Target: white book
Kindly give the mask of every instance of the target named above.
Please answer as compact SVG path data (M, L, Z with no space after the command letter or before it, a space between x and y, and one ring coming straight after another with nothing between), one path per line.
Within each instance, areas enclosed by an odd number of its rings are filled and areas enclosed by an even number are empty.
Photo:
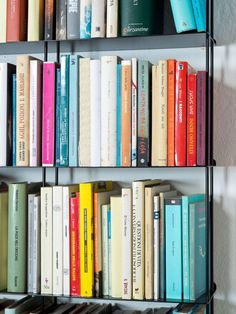
M53 272L52 274L53 266L53 262L52 257L53 249L52 226L53 228L52 203L52 187L42 187L41 190L41 294L53 294Z
M6 33L7 17L7 0L0 0L0 32L0 43L2 43L6 42Z
M103 291L102 292L103 296L108 296L109 294L109 269L108 250L108 221L107 212L109 208L109 205L102 205L102 258L102 266L103 272L102 283L102 287Z
M158 300L159 298L159 218L160 214L159 209L159 196L154 196L154 219L153 232L154 236L153 251L154 256L153 263L154 265L153 270L154 294L154 300Z
M80 38L82 39L86 39L91 38L91 27L92 9L92 0L80 0Z
M107 31L107 37L109 38L118 36L118 0L107 0L107 28L106 33Z
M107 211L107 215L108 233L108 275L109 273L108 280L108 294L111 298L112 294L112 274L112 250L111 233L111 208L109 207Z
M63 295L63 186L54 186L53 189L53 295Z
M34 202L33 223L33 271L33 281L33 293L38 294L36 293L40 293L40 277L41 273L40 270L40 258L41 254L40 253L40 245L41 241L40 232L40 197L41 196L37 195L34 198Z
M91 37L94 38L101 38L105 37L105 20L106 0L92 0L92 16L91 33Z
M38 60L31 60L30 63L30 166L33 167L41 165L41 117L42 89L41 85L42 79L42 62Z
M114 167L116 166L116 150L117 130L116 126L117 98L117 66L118 56L103 56L101 59L101 166Z
M131 226L132 220L131 222L132 216L132 188L123 188L122 191L122 225L121 223L122 229L122 255L121 253L122 259L122 299L132 299L132 241Z
M91 118L91 137L90 146L91 144L90 151L91 156L90 159L90 165L93 167L99 167L101 164L101 158L100 154L101 146L101 60L90 60L90 90L91 112L90 110Z
M137 72L138 74L137 65L137 60L136 58L132 58L131 63L132 61L132 82L131 86L132 94L131 106L132 110L132 138L131 142L132 148L132 167L137 167L137 101L138 85Z
M27 266L28 273L27 278L27 291L28 293L32 293L33 291L33 248L34 244L33 240L34 224L34 200L35 194L29 194L28 197L28 233L27 238L28 236L27 249L27 257L28 261Z

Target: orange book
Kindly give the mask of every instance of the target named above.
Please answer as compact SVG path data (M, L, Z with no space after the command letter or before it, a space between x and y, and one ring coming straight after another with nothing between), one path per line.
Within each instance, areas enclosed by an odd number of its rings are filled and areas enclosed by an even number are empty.
M175 86L176 60L171 59L169 60L168 61L168 116L168 121L167 126L168 124L168 131L167 135L168 141L167 148L168 162L168 166L174 166L175 164L175 156L174 158L175 150Z
M8 0L7 3L7 33L6 38L7 42L14 42L27 40L27 0Z
M122 108L121 115L121 138L122 156L121 165L124 167L130 167L131 165L131 61L129 60L125 60L121 62L122 67L121 78L121 98L122 102L121 107Z

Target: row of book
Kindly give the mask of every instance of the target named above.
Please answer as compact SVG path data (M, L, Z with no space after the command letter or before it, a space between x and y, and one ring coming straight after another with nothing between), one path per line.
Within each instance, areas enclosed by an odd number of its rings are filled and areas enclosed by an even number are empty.
M27 41L50 40L82 39L107 37L147 35L161 33L163 16L163 7L164 1L159 1L158 3L154 0L143 1L123 0L49 0L13 0L1 0L0 20L1 24L0 31L0 42L6 42L28 40ZM171 0L171 4L177 32L183 32L193 30L206 31L206 0Z
M69 186L49 186L40 188L39 184L13 183L9 184L9 193L4 185L0 195L1 205L1 270L1 289L10 292L21 293L25 292L39 294L90 297L108 297L130 300L195 300L206 292L206 217L205 196L201 194L188 196L180 195L168 183L157 180L133 181L130 188L120 188L116 183L108 182L83 183Z
M59 64L55 62L43 62L27 56L18 56L16 66L0 62L0 166L25 166L92 167L108 167L187 166L204 166L206 162L206 71L195 71L186 61L160 60L158 64L152 65L147 60L122 60L116 56L103 56L99 59L94 60L76 55L62 55Z

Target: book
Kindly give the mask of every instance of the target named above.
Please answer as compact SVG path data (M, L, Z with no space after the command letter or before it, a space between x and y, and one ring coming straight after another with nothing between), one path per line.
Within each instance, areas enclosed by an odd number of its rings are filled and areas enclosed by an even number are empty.
M60 167L60 109L61 91L61 70L60 68L56 68L56 73L55 78L56 82L55 83L56 87L55 106L56 107L55 110L55 162L56 166Z
M1 249L0 262L1 267L0 274L0 287L1 291L6 290L7 286L8 262L7 263L8 258L7 254L8 248L8 192L7 190L5 191L1 189L1 186L0 189L0 240L0 251Z
M119 167L121 166L122 157L121 154L122 150L121 143L121 129L122 123L121 119L122 111L121 89L121 84L122 68L120 63L118 63L117 66L117 101L116 106L117 104L116 111L116 120L117 118L116 125L117 138L116 143L116 166Z
M27 242L27 292L32 294L33 290L33 253L34 245L33 241L34 231L34 200L35 194L29 194L28 197L28 223Z
M5 311L6 314L16 314L25 313L29 313L37 307L42 303L42 297L30 297L28 296L24 298L15 302L6 308Z
M91 38L91 28L92 10L92 0L80 0L80 38L83 39L87 39Z
M36 294L40 292L41 285L40 281L41 281L41 233L41 225L40 221L41 217L40 203L41 199L39 194L34 196L33 205L33 256L33 260L32 265L33 263L32 272L32 291L35 295Z
M41 149L42 145L41 140L41 124L42 118L41 114L42 110L42 62L38 60L31 60L30 63L30 109L29 127L30 131L30 157L29 164L31 167L35 167L41 165Z
M148 167L150 160L150 130L149 119L150 115L149 92L149 71L150 63L147 61L143 61L139 60L138 63L138 123L137 121L138 127L138 166L143 167Z
M202 166L206 165L206 138L207 134L206 123L206 72L204 71L198 71L197 74L197 165Z
M44 39L47 40L51 40L55 39L55 19L56 15L55 4L55 0L45 0L45 9L44 28Z
M121 77L121 116L121 147L122 155L121 166L126 167L130 167L131 165L131 73L131 61L129 60L122 60L121 63L121 72L122 70Z
M172 0L170 1L173 15L176 29L177 33L180 33L188 31L195 30L196 29L196 25L195 21L193 8L192 4L192 0Z
M91 147L91 101L90 96L91 98L90 87L90 58L81 58L79 66L79 88L80 102L79 106L80 110L79 115L79 162L80 166L85 167L91 165L91 151L90 153Z
M67 3L67 39L78 39L80 36L80 0L68 0Z
M56 3L56 40L66 40L67 38L67 1L65 0L57 0Z
M165 199L165 230L166 252L166 299L176 300L182 300L182 236L182 201L180 196L176 198ZM175 270L173 273L173 268Z
M60 145L60 166L68 166L69 164L69 78L70 60L70 56L68 55L64 55L62 56L61 57L61 63L60 61L61 69L61 75L60 104L60 137L59 141Z
M8 42L12 42L23 41L27 39L27 12L28 6L27 8L28 1L26 0L8 0L7 3L7 20L6 37L6 41Z
M106 0L92 0L92 9L91 28L91 38L104 38L105 36L105 27L106 7Z
M17 92L16 81L16 74L13 74L12 77L12 166L16 166L16 96Z
M117 37L118 35L118 0L107 0L107 10L106 14L107 18L106 30L106 34L107 38Z
M9 292L24 293L27 289L26 275L27 255L26 242L27 244L27 205L26 201L27 195L27 183L9 183L8 206L8 257L7 290Z
M30 41L38 41L43 39L43 33L44 13L44 1L42 0L28 0L28 23L27 40Z
M137 108L138 88L138 84L137 80L138 66L136 57L131 59L132 65L132 76L131 89L132 99L131 103L132 109L132 155L132 167L136 167L137 165Z
M0 3L1 10L0 15L0 43L2 43L6 42L6 35L7 19L7 0L1 0Z
M43 67L43 101L42 124L42 162L43 166L54 166L55 137L55 95L56 73L56 66L55 62L44 62Z
M197 28L197 31L200 32L206 31L206 20L207 22L206 15L207 7L206 0L192 0L192 3L195 20Z
M107 222L108 228L107 232L108 240L108 274L109 272L108 281L108 294L111 298L113 292L112 287L113 281L112 283L113 278L112 273L113 268L112 267L112 251L113 251L112 247L111 230L111 204L107 209Z
M103 269L102 278L102 295L104 296L108 296L109 294L109 275L110 277L109 268L108 248L108 217L107 212L109 211L110 205L106 204L102 205L102 271Z
M159 228L160 208L160 197L156 195L153 199L154 204L153 211L153 234L154 238L153 245L153 299L158 301L159 297L159 280L160 278L159 273L160 269L159 264Z
M117 116L117 66L118 60L117 56L102 56L101 59L101 115L103 123L101 125L101 166L114 167L116 166L116 158L117 152L116 153L117 130L116 122Z

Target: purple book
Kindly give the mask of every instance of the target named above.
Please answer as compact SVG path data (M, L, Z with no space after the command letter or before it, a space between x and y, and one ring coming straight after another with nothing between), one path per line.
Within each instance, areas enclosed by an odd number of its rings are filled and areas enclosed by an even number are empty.
M205 166L206 164L206 135L207 137L206 128L206 71L198 71L197 76L197 165L201 166Z

